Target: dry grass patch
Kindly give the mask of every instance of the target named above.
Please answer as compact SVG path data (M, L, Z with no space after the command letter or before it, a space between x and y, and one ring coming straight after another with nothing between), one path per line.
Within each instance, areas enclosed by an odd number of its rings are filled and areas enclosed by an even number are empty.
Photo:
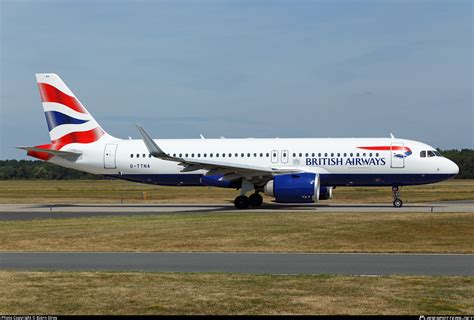
M9 291L0 298L0 313L5 314L472 314L474 310L473 296L474 292L473 277L387 276L374 278L346 276L286 276L264 275L213 274L133 273L79 272L75 273L57 272L9 272L1 271L0 282Z
M74 203L138 203L220 203L232 201L237 194L236 190L207 187L169 187L148 185L118 180L108 180L46 181L36 180L13 181L0 181L0 203L44 203L51 204ZM439 184L407 187L402 188L402 197L406 203L447 200L459 200L474 199L474 180L451 180ZM383 202L392 203L390 187L339 187L334 191L335 199L328 202L339 203L378 203ZM143 191L147 196L147 200L143 201ZM265 196L265 201L270 202L271 198Z
M219 213L181 214L165 216L96 217L92 218L36 220L30 221L12 221L0 222L0 250L5 251L148 251L155 252L178 251L275 252L404 252L427 253L473 253L474 233L474 216L469 213L309 213L302 212L287 213Z

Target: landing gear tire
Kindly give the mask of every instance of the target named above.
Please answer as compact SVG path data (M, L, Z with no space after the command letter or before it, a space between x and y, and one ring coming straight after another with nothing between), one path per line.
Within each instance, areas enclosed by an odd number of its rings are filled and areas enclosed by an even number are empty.
M399 208L403 206L403 202L400 198L400 194L399 190L400 190L398 186L393 186L392 189L392 193L394 201L393 202L393 206Z
M259 194L257 193L255 193L249 196L249 200L250 206L254 207L258 207L258 206L262 205L263 201L263 197Z
M235 198L234 203L235 207L238 209L246 209L249 207L250 203L249 198L245 196L239 196Z
M395 199L393 202L393 206L399 208L403 206L403 201L400 199Z

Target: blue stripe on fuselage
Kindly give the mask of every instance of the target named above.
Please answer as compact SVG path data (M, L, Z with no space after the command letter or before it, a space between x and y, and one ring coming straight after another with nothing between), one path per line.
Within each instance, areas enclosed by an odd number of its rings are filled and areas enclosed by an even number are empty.
M83 120L74 118L60 112L54 111L46 111L45 114L46 119L49 131L58 126L66 124L81 124L86 122L90 120Z
M397 186L427 184L438 182L453 178L455 174L320 174L321 186ZM202 175L198 174L125 174L121 175L108 175L112 177L137 182L151 184L170 186L202 186L200 179Z

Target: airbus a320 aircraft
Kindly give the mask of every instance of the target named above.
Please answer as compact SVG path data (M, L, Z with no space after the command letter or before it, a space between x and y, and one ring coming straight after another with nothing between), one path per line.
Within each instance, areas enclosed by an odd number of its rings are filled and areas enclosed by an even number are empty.
M28 151L27 155L65 167L100 175L149 184L172 186L208 186L240 189L240 194L234 200L235 207L241 209L260 206L263 202L262 193L275 198L276 203L310 203L332 198L334 188L338 186L387 186L392 188L394 207L401 207L403 203L399 195L399 186L434 183L454 177L460 171L455 163L443 157L432 147L423 143L406 139L387 138L265 139L152 139L143 128L137 127L142 139L138 140L116 138L108 134L95 120L57 74L36 74L50 136L52 142L34 147L17 147Z

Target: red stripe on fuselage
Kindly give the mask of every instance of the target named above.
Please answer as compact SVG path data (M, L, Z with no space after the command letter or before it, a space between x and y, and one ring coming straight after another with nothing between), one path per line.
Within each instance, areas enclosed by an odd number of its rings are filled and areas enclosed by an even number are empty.
M358 147L358 148L367 150L382 151L399 150L403 150L407 151L411 150L407 147L403 146L370 146L368 147Z
M49 84L45 83L38 83L39 88L41 97L43 102L50 102L59 103L64 105L78 112L83 113L87 113L85 109L75 97L66 94L55 87Z

